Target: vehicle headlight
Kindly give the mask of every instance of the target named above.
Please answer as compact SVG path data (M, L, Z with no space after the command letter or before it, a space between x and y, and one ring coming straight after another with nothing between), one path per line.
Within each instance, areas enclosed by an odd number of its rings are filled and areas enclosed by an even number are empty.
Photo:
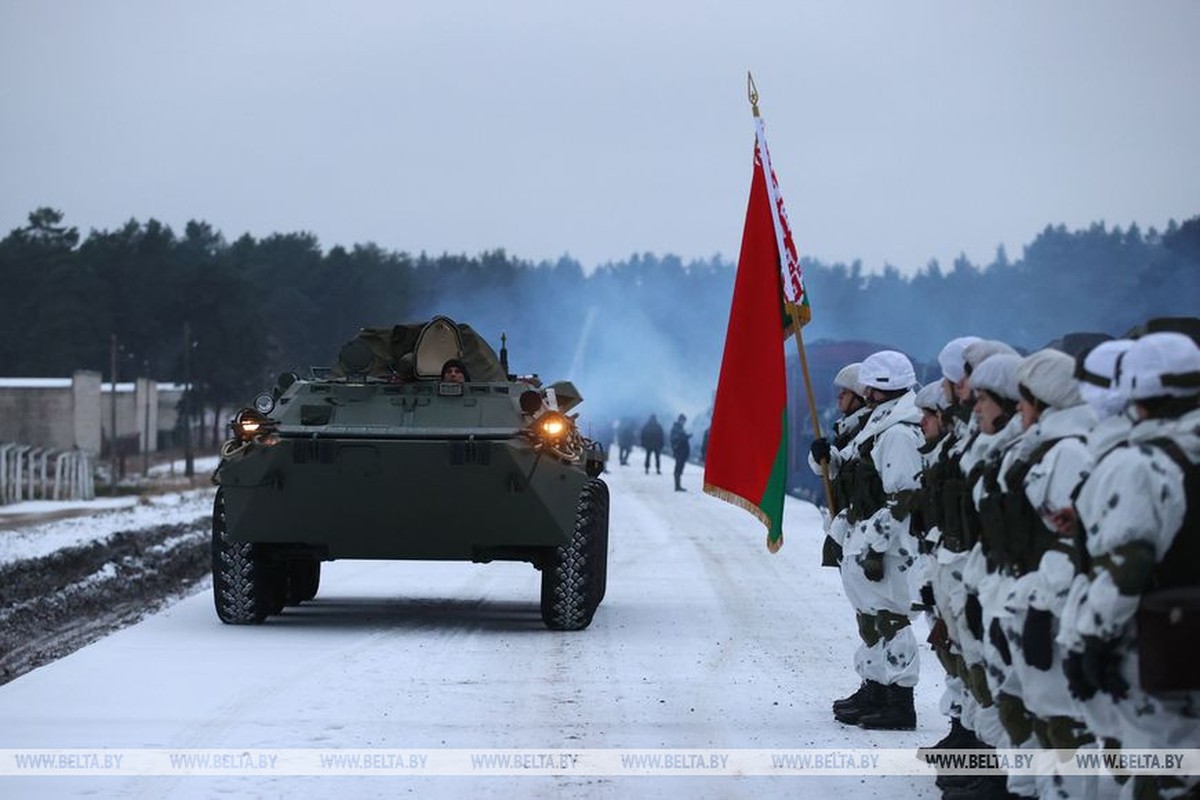
M277 423L255 409L247 408L238 411L230 424L234 437L240 441L247 442L259 440L275 431L277 427Z
M548 452L565 461L578 463L582 460L585 449L585 442L572 418L556 411L547 411L535 419L526 430L528 435L535 441L535 448L540 451Z
M572 422L562 414L555 412L551 412L543 415L535 421L535 429L539 437L547 442L556 443L566 438L572 429Z

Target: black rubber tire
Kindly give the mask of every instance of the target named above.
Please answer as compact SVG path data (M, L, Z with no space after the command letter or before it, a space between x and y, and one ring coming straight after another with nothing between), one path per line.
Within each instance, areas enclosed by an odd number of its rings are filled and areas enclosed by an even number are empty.
M320 579L321 563L318 559L299 558L290 560L287 567L288 571L287 605L296 605L313 599L318 592Z
M542 571L541 612L544 623L550 630L573 631L587 629L604 594L607 554L607 531L609 496L606 484L597 478L585 483L578 502L574 529L570 543L551 549Z
M606 484L602 484L604 489L603 514L603 519L596 527L597 533L592 542L594 563L599 574L596 581L595 596L593 609L599 606L605 597L607 581L607 573L609 526L609 497Z
M214 603L219 620L227 624L259 624L274 610L278 593L273 585L271 566L261 554L259 545L232 541L226 534L223 491L218 489L214 503L212 522L212 566Z

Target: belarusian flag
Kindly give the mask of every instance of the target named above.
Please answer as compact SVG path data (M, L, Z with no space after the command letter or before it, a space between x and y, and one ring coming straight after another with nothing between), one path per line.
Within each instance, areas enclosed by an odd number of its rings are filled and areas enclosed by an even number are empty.
M768 529L767 546L772 553L782 547L782 517L786 482L788 443L787 392L783 342L796 325L807 324L811 314L779 187L771 165L762 122L756 115L757 132L752 182L706 456L704 491L738 506L757 516Z

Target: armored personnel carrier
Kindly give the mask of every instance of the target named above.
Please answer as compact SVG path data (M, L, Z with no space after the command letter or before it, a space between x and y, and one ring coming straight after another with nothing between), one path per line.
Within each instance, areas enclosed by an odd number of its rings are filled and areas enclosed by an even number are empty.
M213 590L218 618L230 624L254 624L318 594L321 562L337 559L391 559L529 562L541 571L541 614L546 626L557 631L586 629L605 593L609 497L606 484L599 479L605 455L577 429L572 411L583 399L569 381L543 386L535 376L520 378L508 372L506 347L499 356L471 327L440 316L425 323L365 329L343 347L335 365L303 379L289 373L234 416L217 471L212 540ZM442 381L443 365L456 358L467 381Z

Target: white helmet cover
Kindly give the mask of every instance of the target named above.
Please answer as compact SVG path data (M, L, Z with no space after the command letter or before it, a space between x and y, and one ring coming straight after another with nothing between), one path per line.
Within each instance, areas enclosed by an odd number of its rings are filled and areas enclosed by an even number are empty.
M863 387L859 381L859 376L860 362L854 362L843 367L837 374L834 379L834 385L841 388L847 389L861 396L863 393Z
M915 403L917 407L924 410L937 411L945 409L948 405L948 400L945 388L941 381L934 381L922 387L916 394Z
M1120 413L1126 405L1127 397L1116 381L1119 361L1132 345L1133 341L1129 339L1117 339L1101 342L1077 360L1076 375L1080 382L1079 387L1081 395L1085 401L1101 419Z
M975 342L980 341L980 337L974 336L965 336L953 339L943 347L938 356L938 361L945 378L953 383L960 381L965 375L965 357L964 353L967 346Z
M1159 332L1148 334L1136 340L1123 357L1120 364L1119 384L1134 400L1167 396L1184 397L1200 394L1200 348L1189 336L1174 332Z
M997 353L986 358L973 370L969 380L970 386L976 390L985 390L999 397L1014 401L1019 399L1017 372L1023 358L1015 353Z
M859 379L864 387L871 387L886 391L904 390L913 386L916 382L915 372L911 362L905 354L892 350L885 350L871 354L860 364Z
M964 351L964 360L972 371L990 356L998 354L1006 354L1019 355L1015 349L1006 343L998 340L980 340L967 346Z
M1074 373L1075 369L1075 360L1069 355L1054 348L1046 348L1024 358L1017 369L1017 379L1019 384L1025 386L1035 398L1050 407L1060 409L1072 407L1083 402Z

